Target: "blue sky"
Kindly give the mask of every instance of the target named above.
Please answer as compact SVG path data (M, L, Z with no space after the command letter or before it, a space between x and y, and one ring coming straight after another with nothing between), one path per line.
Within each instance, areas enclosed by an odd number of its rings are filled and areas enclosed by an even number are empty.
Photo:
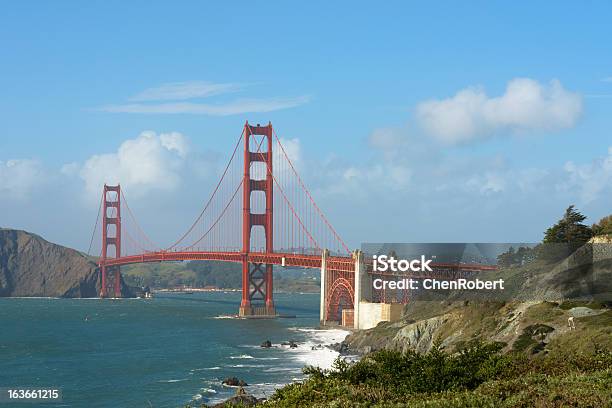
M612 212L612 136L612 49L611 6L605 2L574 3L566 2L387 2L383 4L346 2L235 2L231 4L195 2L21 2L4 5L0 18L0 110L3 114L0 147L0 220L2 226L29 229L57 242L84 249L99 199L88 198L92 175L114 171L91 161L94 156L118 154L121 145L147 131L155 132L153 139L175 132L189 144L189 155L163 150L161 173L172 173L163 189L153 187L130 167L117 173L131 177L142 224L163 242L180 233L206 198L215 173L195 175L183 161L227 156L244 122L273 122L281 137L295 141L307 183L339 232L353 248L363 241L536 241L572 202L594 222ZM147 209L146 202L160 196L172 222L155 227L155 209ZM176 90L189 91L196 97L176 96ZM193 182L202 184L202 192L192 192ZM134 109L158 113L131 113Z

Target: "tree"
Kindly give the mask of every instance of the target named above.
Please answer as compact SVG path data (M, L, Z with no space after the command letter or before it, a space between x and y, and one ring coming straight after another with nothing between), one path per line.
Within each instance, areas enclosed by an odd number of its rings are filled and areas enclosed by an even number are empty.
M502 267L505 267L510 266L514 264L514 260L515 250L512 246L507 250L509 251L502 253L497 256L497 264Z
M508 251L501 254L497 257L497 261L498 266L502 267L515 266L521 266L532 261L535 255L533 249L529 247L525 246L521 246L516 250L511 246Z
M567 244L570 253L583 245L593 236L593 230L582 222L587 218L582 214L576 210L574 205L570 205L566 210L564 216L554 225L546 230L543 242L545 244L558 244L562 243Z
M600 220L598 223L593 224L592 228L593 232L593 235L611 235L612 233L612 215L608 215Z

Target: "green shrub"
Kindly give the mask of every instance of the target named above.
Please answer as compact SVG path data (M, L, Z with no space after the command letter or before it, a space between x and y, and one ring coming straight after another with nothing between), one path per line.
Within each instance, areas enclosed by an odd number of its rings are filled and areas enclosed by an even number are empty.
M538 346L539 342L536 338L543 337L548 333L554 331L553 327L543 324L535 324L526 327L521 335L517 338L513 344L513 351L517 352L521 352Z
M308 367L303 370L309 376L304 382L292 384L277 390L266 405L272 407L475 407L519 407L604 406L601 401L610 401L612 396L612 351L595 346L593 353L588 354L572 352L532 356L522 353L499 354L504 344L496 343L492 344L472 343L461 351L452 355L442 351L438 343L426 354L385 350L372 353L352 364L338 358L330 370ZM526 331L531 334L549 330L543 325L535 325Z

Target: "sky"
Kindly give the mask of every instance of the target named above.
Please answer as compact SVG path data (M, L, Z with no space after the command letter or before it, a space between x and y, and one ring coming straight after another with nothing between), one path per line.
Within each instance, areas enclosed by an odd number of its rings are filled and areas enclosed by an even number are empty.
M313 196L344 240L354 249L364 242L537 242L546 228L558 220L572 203L593 223L612 212L612 27L610 2L356 2L69 2L19 2L4 3L0 17L0 226L29 230L60 244L87 250L103 183L120 181L142 227L158 242L170 243L192 223L215 184L246 119L253 123L273 123L278 134L292 146L301 173Z

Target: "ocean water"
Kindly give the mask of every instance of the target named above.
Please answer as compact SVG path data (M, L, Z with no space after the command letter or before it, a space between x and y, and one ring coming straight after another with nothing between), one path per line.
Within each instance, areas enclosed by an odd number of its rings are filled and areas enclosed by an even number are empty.
M86 407L181 407L188 403L217 402L235 394L235 389L221 385L222 378L235 376L248 382L247 391L258 396L270 396L279 385L303 378L301 370L305 363L328 367L338 354L328 349L312 350L315 345L341 341L347 333L339 330L318 330L319 294L275 294L275 301L279 312L296 316L296 318L261 320L239 320L221 316L236 313L240 298L239 292L209 292L189 294L158 294L154 299L132 299L110 300L90 299L0 298L0 388L60 388L64 397L61 403L43 406ZM296 350L281 346L281 341L295 340L300 344ZM275 345L270 349L261 348L259 344L268 339ZM20 402L17 406L33 406ZM3 403L0 407L11 406Z

